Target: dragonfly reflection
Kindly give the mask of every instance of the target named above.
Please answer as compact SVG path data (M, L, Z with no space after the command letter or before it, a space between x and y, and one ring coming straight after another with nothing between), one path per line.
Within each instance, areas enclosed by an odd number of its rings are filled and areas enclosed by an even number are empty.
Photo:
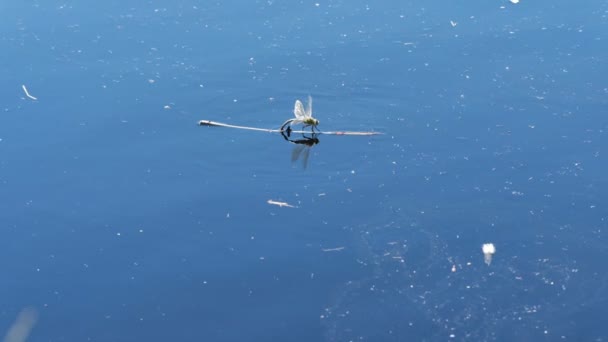
M301 156L303 170L307 168L307 166L311 147L319 143L319 139L317 138L317 134L313 133L309 136L302 134L302 139L292 139L284 133L280 132L284 139L296 145L292 151L291 160L294 164Z

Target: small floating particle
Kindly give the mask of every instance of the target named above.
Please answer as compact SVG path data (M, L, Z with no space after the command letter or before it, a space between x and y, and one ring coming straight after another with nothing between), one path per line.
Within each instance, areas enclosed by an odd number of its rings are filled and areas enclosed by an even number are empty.
M515 4L519 3L519 0L510 0L511 3Z
M171 106L167 105L166 104L163 108L166 110L172 109L171 108Z
M484 254L484 261L488 266L490 265L492 260L492 256L496 251L496 250L495 246L491 243L487 243L482 245L482 250Z
M457 22L450 20L450 23L452 27L455 27L459 24Z

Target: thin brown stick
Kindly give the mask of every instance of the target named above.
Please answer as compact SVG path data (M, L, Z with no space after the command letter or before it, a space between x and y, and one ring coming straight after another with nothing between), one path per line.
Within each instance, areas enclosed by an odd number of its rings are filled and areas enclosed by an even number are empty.
M240 129L258 131L266 132L271 133L280 133L285 131L278 129L268 129L252 127L232 125L223 123L206 120L199 121L199 125L203 126L222 127ZM344 131L320 131L314 133L318 134L331 135L351 135L366 136L379 135L384 134L380 132L376 132ZM292 130L291 133L312 133L309 131L298 131Z

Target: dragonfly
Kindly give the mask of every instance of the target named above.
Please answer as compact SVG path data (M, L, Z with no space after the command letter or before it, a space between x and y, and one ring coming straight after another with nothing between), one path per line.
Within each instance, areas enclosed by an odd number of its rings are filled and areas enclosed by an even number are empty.
M310 127L313 134L316 128L320 121L312 117L312 98L310 95L308 98L308 104L306 109L300 100L296 100L294 107L294 111L295 119L293 118L288 120L281 126L280 131L286 131L288 136L290 135L292 129L291 128L292 125L300 124L300 123L304 125L303 128Z

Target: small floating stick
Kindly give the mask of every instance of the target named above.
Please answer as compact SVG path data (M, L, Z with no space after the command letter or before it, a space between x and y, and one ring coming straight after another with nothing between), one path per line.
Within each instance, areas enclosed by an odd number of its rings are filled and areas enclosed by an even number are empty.
M280 133L285 131L281 129L268 129L252 127L244 126L232 125L213 121L205 120L200 120L198 124L201 126L222 127L239 129L248 130L259 131L271 133ZM319 131L314 134L337 135L353 135L364 136L381 135L384 133L371 131L366 132L354 131ZM310 133L310 131L293 131L292 129L291 133Z
M22 88L24 92L27 97L33 100L37 100L37 97L32 96L28 91L25 85L22 85Z
M272 205L276 205L280 207L286 207L293 208L297 208L297 207L290 204L286 202L283 202L275 201L271 199L270 198L267 202L267 203Z

